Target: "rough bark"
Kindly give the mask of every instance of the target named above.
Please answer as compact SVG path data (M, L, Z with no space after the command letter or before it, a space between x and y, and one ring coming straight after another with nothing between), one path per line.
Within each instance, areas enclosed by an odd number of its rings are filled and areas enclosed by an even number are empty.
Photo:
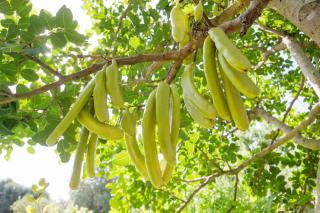
M314 0L272 0L268 6L276 10L277 12L285 17L309 37L316 42L320 48L320 1Z

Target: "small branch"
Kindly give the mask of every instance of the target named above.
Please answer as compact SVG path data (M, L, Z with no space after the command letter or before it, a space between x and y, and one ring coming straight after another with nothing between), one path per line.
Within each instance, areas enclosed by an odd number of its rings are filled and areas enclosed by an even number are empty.
M49 72L58 77L61 79L65 78L64 77L64 75L63 75L56 70L51 67L36 57L35 56L25 55L26 58L36 63Z
M131 65L144 62L157 61L162 61L175 60L173 61L181 60L184 58L200 45L203 39L194 39L187 45L183 49L157 54L144 54L128 57L123 57L115 58L119 66L122 65ZM105 64L104 62L100 64L94 64L89 67L82 70L76 73L65 76L59 80L55 82L33 90L25 93L12 94L7 97L0 100L0 105L6 104L20 99L25 99L48 91L56 88L70 81L85 77L100 70ZM110 60L106 62L106 63L110 63L112 61ZM176 73L171 73L174 74Z
M290 103L285 113L284 114L282 121L284 124L286 120L286 119L290 112L294 104L300 95L304 87L305 79L305 78L302 74L301 81L298 91L293 99ZM278 136L280 132L280 129L278 128L276 133L271 142L271 144L273 144Z
M179 60L175 62L171 67L168 73L166 78L166 82L170 84L174 79L176 75L176 74L180 68L182 64L183 60Z
M197 188L191 193L186 201L181 205L177 211L177 213L183 212L181 211L187 207L187 206L191 201L196 194L203 188L213 180L213 178L207 178L203 183L198 186L198 188Z
M282 122L285 122L286 119L294 104L300 95L304 87L305 81L305 77L303 76L302 75L300 85L298 90L294 98L293 99L290 103L283 117Z
M260 68L264 63L265 65L265 63L269 57L270 56L276 52L280 51L286 48L285 44L282 42L281 42L277 44L272 47L271 49L264 52L262 60L257 64L253 66L253 70Z
M264 26L260 24L256 23L255 22L255 26L256 26L262 30L272 34L275 34L282 38L286 36L286 34L284 32L276 30L267 26Z
M166 62L164 61L156 61L154 62L147 67L144 78L145 78L146 81L148 81L148 80L154 72L160 68L161 68L161 66Z
M184 202L180 208L179 208L178 212L181 212L188 204L199 191L212 181L216 179L218 177L225 175L234 175L238 174L241 170L245 168L252 163L262 158L271 152L275 149L287 142L291 139L298 135L300 131L304 129L312 123L316 118L320 111L320 103L317 103L310 112L308 118L301 122L296 128L292 129L284 136L278 139L275 143L270 145L254 155L250 158L246 160L237 167L235 169L231 169L223 172L215 173L205 177L198 178L193 180L190 180L187 182L205 181L197 187L189 196L185 203Z
M236 178L234 188L233 204L231 206L227 211L227 213L229 213L235 208L236 208L237 193L238 189L238 183L239 181L238 174L236 174L235 177Z

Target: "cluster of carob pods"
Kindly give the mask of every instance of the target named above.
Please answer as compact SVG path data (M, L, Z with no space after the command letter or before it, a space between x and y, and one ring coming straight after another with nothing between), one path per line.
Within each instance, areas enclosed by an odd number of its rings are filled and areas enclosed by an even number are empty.
M66 115L49 136L47 140L48 145L53 146L76 118L82 126L76 151L73 170L69 186L73 189L78 188L84 159L86 160L87 175L92 178L95 174L95 156L97 139L116 140L124 138L129 156L138 171L144 179L151 182L155 187L160 188L170 180L176 163L176 149L179 137L181 103L178 90L174 84L170 85L165 82L160 82L156 89L151 92L146 102L141 124L142 130L142 145L137 142L137 120L125 106L122 94L121 81L116 60L112 60L111 65L105 65L85 87ZM204 72L209 90L212 98L212 102L200 94L194 85L194 71L196 67L195 63L185 60L186 66L181 78L181 86L183 90L183 96L185 107L194 121L204 128L213 128L216 115L228 121L233 120L239 130L247 130L249 126L249 121L240 92L249 98L255 98L259 93L259 89L247 75L251 65L249 61L231 41L221 28L215 27L209 30L209 34L204 42L203 53ZM178 0L170 13L173 39L182 47L190 41L190 33L188 17L182 10ZM109 123L108 103L108 95L113 108L123 110L120 128ZM194 15L196 21L200 21L202 17L203 5L197 4ZM158 149L162 155L162 160L159 160Z

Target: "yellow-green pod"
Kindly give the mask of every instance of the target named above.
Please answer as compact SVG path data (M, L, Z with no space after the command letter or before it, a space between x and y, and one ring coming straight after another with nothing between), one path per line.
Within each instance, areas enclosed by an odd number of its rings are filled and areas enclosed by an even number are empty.
M149 96L149 97L146 103L142 121L142 133L143 141L145 156L145 161L148 173L148 176L151 182L156 188L160 188L162 185L162 176L159 162L158 157L157 147L155 138L156 130L156 100L155 96L156 94L156 90L154 90Z
M84 127L83 126L81 130L79 142L76 149L75 157L73 167L72 174L69 185L71 189L77 189L79 186L83 160L85 152L87 148L87 143L88 141L89 131Z

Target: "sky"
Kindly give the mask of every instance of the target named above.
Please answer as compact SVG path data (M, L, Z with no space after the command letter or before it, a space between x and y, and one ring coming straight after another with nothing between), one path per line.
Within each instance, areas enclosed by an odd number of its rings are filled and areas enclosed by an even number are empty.
M55 148L53 147L47 148L49 147L38 146L34 147L36 151L35 154L29 154L26 149L26 147L16 147L14 148L9 161L4 161L4 155L0 155L0 181L9 178L22 185L29 187L33 184L36 184L40 178L45 178L49 184L48 191L51 198L58 201L61 200L67 200L69 197L69 179L71 175L73 161L73 157L68 163L59 163L59 156L54 152ZM72 12L74 17L80 24L80 32L84 33L86 29L90 28L91 24L90 18L85 13L81 7L83 3L81 0L52 0L48 1L40 0L31 0L33 6L38 12L42 9L45 9L54 14L65 4Z

